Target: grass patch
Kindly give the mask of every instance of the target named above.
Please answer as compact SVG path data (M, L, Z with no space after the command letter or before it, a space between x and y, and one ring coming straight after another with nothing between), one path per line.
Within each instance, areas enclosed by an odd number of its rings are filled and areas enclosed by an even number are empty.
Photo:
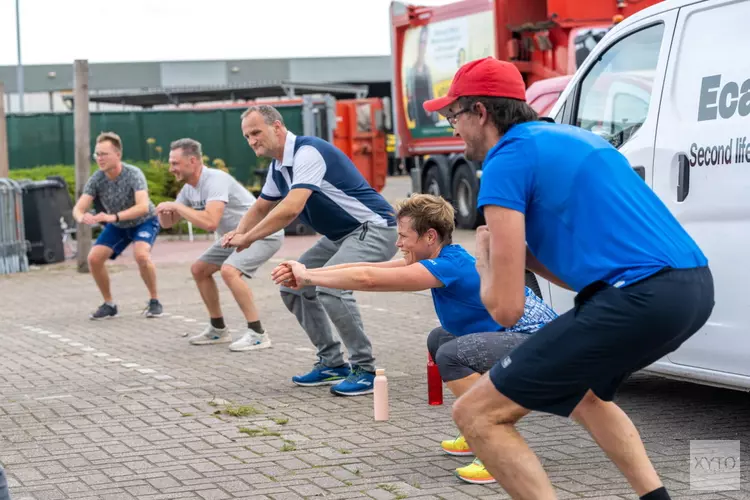
M284 444L281 449L280 451L284 452L291 451L295 451L296 449L295 443L293 441L285 440L284 439Z
M273 418L272 420L278 425L286 425L289 421L289 419L287 418Z
M270 431L266 428L256 429L252 429L244 427L239 427L238 430L239 432L247 435L253 437L264 437L271 436L278 437L281 435L277 432Z
M261 412L254 407L250 405L236 405L230 404L224 409L223 413L235 417L243 417L260 414Z

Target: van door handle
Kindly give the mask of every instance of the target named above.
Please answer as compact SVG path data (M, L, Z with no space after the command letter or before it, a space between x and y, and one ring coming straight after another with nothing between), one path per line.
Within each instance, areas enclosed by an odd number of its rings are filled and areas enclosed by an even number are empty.
M635 166L637 167L632 167L635 172L645 181L645 167L641 166Z
M690 183L690 167L688 159L685 154L680 154L678 157L678 173L677 196L677 201L680 202L684 201L687 197L689 193Z

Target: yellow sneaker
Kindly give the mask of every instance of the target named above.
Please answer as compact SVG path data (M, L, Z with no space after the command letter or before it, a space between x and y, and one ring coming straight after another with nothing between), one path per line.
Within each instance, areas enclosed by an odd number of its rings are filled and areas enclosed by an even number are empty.
M455 469L455 474L458 478L468 483L477 484L487 484L496 482L496 480L492 477L483 464L477 457L470 465L469 465Z
M456 456L468 456L473 455L473 453L465 439L460 433L455 439L442 441L441 444L442 449L448 454Z

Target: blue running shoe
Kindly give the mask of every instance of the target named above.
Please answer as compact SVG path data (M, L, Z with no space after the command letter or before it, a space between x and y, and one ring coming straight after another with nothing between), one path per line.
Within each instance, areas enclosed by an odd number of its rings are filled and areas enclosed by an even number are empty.
M335 384L340 382L350 375L350 368L348 364L335 368L330 368L318 362L308 374L292 376L292 382L300 386L315 386Z
M375 373L366 371L356 365L352 365L352 370L348 377L341 382L331 387L331 393L335 395L344 396L355 396L373 393L374 389L374 383Z

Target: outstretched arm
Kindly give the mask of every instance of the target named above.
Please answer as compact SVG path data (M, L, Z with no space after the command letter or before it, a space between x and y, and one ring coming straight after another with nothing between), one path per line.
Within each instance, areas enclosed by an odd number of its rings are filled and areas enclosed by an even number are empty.
M364 266L334 269L321 268L312 273L299 263L293 263L292 268L298 287L309 286L319 286L336 289L370 291L420 291L443 286L441 282L420 263L416 263L408 266L390 267Z
M391 268L398 268L406 266L406 262L403 258L397 260L385 261L376 263L368 262L346 263L320 268L308 269L307 272L314 273L325 271L344 269L350 269L360 267ZM276 284L285 284L292 281L294 277L292 269L292 265L299 262L291 260L280 263L272 272L272 278Z
M347 263L313 269L309 269L308 272L315 273L325 271L344 269L349 269L357 267L373 267L382 269L403 267L407 266L405 259L396 259L398 260L393 260L374 263L368 262Z

